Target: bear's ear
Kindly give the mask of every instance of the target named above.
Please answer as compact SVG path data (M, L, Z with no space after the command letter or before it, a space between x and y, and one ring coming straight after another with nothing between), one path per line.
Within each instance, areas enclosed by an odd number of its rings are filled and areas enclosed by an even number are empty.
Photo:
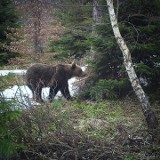
M72 70L73 69L76 68L76 64L74 60L71 65Z

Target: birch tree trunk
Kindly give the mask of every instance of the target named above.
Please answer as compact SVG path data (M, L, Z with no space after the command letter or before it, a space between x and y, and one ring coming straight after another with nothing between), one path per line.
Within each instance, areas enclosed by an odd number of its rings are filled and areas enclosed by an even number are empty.
M146 96L144 91L141 86L138 78L135 72L132 61L131 56L131 54L123 38L120 33L117 21L117 17L116 17L113 5L113 0L106 0L108 6L108 10L112 27L114 34L114 35L119 46L123 54L124 62L125 67L130 81L134 91L137 97L141 104L143 113L144 115L149 129L156 129L158 126L158 121L152 109L147 97Z

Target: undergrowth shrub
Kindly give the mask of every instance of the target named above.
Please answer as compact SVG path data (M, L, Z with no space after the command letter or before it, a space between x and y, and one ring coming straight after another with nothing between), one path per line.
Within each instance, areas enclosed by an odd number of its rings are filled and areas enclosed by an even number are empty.
M142 127L143 125L141 112L137 109L134 103L129 102L113 101L110 100L98 102L83 101L79 102L75 101L70 102L60 99L62 100L54 100L53 103L46 103L41 105L31 106L22 111L21 117L11 124L13 128L19 127L17 142L25 143L25 148L23 148L11 158L18 160L37 160L60 159L70 160L75 159L89 160L92 159L102 159L121 160L133 157L140 157L144 156L144 152L140 150L144 147L150 147L151 141L148 140L148 134ZM132 139L133 132L137 132L141 128L143 131L143 135L147 134L144 138L140 132L138 140L134 135ZM136 152L133 151L131 147L136 148ZM136 110L138 113L134 114Z
M19 110L14 107L14 102L12 101L7 101L2 97L4 96L0 96L0 159L4 159L2 160L8 159L14 155L15 155L17 151L23 148L25 146L20 142L19 141L19 132L21 132L21 130L20 126L16 126L14 129L14 127L12 124L12 123L18 121L16 120L20 119L21 113Z
M23 132L21 126L17 125L17 120L18 122L21 117L21 111L18 107L14 99L13 100L9 100L5 99L4 95L3 95L2 91L7 88L11 85L13 84L13 79L16 76L10 75L6 76L0 76L0 159L4 159L3 160L7 159L7 160L9 159L14 155L21 149L25 147L24 146L22 142L19 138L19 133ZM13 124L15 123L16 125Z
M111 134L111 132L103 127L105 131L98 132L98 128L94 130L89 126L97 124L96 119L100 113L103 113L105 117L105 113L102 109L95 105L83 103L79 104L76 102L68 102L61 100L56 100L51 104L47 103L43 105L37 106L30 108L26 111L24 111L17 125L22 127L23 131L19 136L25 144L26 148L13 158L18 159L42 160L54 159L63 159L67 160L76 159L88 159L88 160L96 158L103 159L120 159L119 151L113 153L114 147L110 146L107 142L101 139L98 134L106 132ZM77 125L81 119L86 118L84 117L88 117L86 123L88 123L88 129L86 130L81 130ZM101 121L98 123L103 124ZM96 120L92 121L92 118ZM101 147L102 144L105 147ZM92 117L91 120L89 117ZM105 104L103 107L105 108ZM87 131L89 129L91 131Z
M101 79L94 85L94 86L87 89L86 89L81 93L80 98L85 99L89 99L87 98L94 100L99 101L97 100L108 99L113 99L122 98L126 96L129 92L131 90L131 86L129 81L128 80L128 79L117 80L107 79L109 80Z

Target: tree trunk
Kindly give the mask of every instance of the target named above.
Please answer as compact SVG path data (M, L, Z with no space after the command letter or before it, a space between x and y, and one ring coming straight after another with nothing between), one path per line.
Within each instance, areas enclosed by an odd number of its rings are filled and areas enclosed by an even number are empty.
M98 35L96 32L96 26L101 24L102 19L104 15L104 9L102 5L99 4L101 3L97 1L99 0L93 0L93 9L92 13L93 17L92 32L93 37L97 37ZM91 53L91 57L89 58L93 59L94 59L94 58L96 51L92 49L94 48L92 46L90 51Z
M141 104L143 113L144 113L145 118L149 129L156 129L158 126L158 121L152 109L151 108L150 104L147 97L146 97L145 93L142 88L140 84L139 80L135 72L132 61L131 56L131 54L123 38L120 33L117 21L117 17L116 17L113 5L113 0L106 0L108 7L109 14L112 27L114 34L114 35L119 46L123 54L124 62L125 67L130 81L134 91Z
M96 26L97 23L101 23L101 21L103 17L104 14L102 4L101 6L97 0L94 0L93 3L93 19Z

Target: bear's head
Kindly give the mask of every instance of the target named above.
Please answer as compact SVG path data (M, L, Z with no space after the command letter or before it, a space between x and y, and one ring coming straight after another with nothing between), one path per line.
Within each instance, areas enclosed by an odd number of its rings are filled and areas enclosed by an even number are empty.
M74 61L71 65L72 75L72 77L82 77L82 78L88 75L87 74L87 73L80 68L82 67L78 66Z

